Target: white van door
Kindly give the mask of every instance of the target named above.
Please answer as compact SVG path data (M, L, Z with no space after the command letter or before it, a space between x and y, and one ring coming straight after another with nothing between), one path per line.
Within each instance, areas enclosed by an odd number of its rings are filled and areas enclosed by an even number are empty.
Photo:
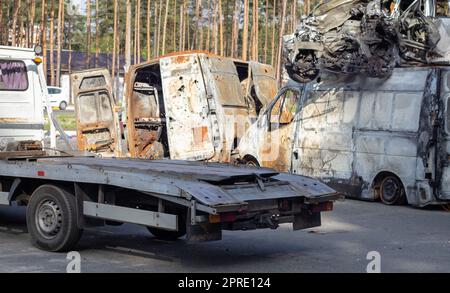
M200 61L197 54L184 55L161 58L160 63L162 82L164 96L167 125L168 140L171 159L192 160L207 160L212 158L215 154L209 112L208 98L205 85Z
M44 122L42 100L42 96L39 90L40 87L37 74L38 70L37 66L30 59L29 61L9 59L2 59L0 56L0 151L7 149L8 144L14 141L38 141L43 142L44 138Z

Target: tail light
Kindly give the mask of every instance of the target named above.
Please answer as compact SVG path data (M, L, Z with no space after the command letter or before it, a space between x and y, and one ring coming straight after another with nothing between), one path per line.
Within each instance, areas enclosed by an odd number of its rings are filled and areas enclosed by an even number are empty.
M236 214L232 213L223 213L219 215L209 215L209 222L213 224L214 223L221 223L232 222L236 221L237 217Z
M320 203L312 208L312 212L325 212L332 211L333 209L333 202L331 201L326 202Z
M283 200L279 201L279 209L282 211L288 211L292 209L291 204L291 202L290 201L285 199L286 200Z

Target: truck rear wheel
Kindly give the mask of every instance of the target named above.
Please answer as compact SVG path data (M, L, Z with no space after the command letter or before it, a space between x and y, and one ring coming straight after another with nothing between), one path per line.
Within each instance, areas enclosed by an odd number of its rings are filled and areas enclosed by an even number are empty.
M78 228L77 223L76 202L74 196L63 189L52 185L43 185L35 190L31 198L27 208L27 226L31 237L31 241L34 246L47 251L56 252L65 252L70 250L76 245L82 234L82 229Z

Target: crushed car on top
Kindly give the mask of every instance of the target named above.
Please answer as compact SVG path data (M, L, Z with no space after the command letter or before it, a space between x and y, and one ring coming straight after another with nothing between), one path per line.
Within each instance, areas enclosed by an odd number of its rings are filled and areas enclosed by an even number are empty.
M371 1L357 0L333 0L316 7L311 14L303 18L295 33L284 37L284 57L285 67L290 77L297 82L304 83L310 82L318 78L323 70L345 74L363 74L369 77L384 78L389 77L396 66L419 65L446 65L450 64L449 52L450 36L448 32L448 22L444 19L435 17L436 13L436 5L435 1L407 0L384 1L380 0Z

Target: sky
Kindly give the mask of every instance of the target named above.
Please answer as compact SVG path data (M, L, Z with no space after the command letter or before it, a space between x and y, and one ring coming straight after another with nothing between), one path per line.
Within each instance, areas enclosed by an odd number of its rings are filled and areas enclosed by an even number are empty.
M70 0L71 3L76 6L80 7L83 12L85 9L85 5L86 1L84 0Z

